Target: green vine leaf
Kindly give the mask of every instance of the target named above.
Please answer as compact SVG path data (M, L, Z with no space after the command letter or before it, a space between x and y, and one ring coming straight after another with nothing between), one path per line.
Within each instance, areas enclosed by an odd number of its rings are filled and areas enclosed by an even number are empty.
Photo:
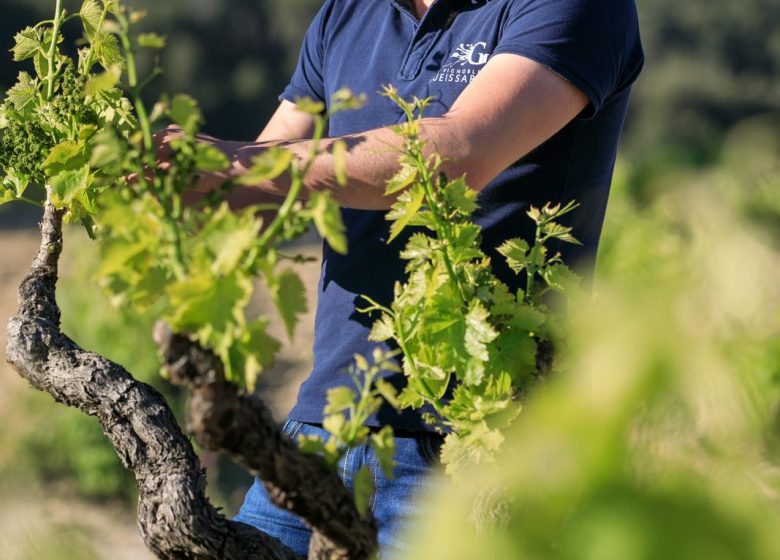
M103 18L103 10L95 0L84 0L79 13L87 39L91 41L95 38L99 30L100 25Z
M425 198L425 192L422 187L418 185L414 185L407 190L401 193L393 204L389 213L387 214L386 219L393 221L390 230L389 242L396 238L402 232L415 216L422 206Z
M272 180L278 177L288 170L293 160L294 154L289 150L277 147L272 147L253 157L251 161L251 167L242 175L236 180L240 184L250 186L254 186L266 181Z
M138 35L137 40L139 47L153 49L163 49L166 44L166 39L162 36L155 33L143 33Z
M370 470L367 465L362 465L358 470L353 479L353 489L356 507L359 513L363 517L368 517L370 501L374 491L373 477Z
M288 269L281 272L278 276L268 277L269 288L271 296L282 319L289 337L292 338L300 316L307 311L305 287L298 274Z
M15 43L12 49L13 56L13 60L19 62L33 57L42 48L41 39L37 31L31 27L26 27L25 29L17 33L14 38Z
M339 206L333 199L329 191L313 191L310 195L308 202L308 208L315 226L320 235L325 239L333 250L341 254L346 254L347 250L347 240Z
M18 75L16 84L6 91L6 98L11 102L16 111L24 115L29 115L37 104L38 84L38 80L33 78L26 72L22 71Z
M72 204L75 200L79 200L90 186L90 170L88 165L86 165L76 170L65 170L49 178L49 182L52 190L52 202L58 209Z
M497 248L498 252L505 257L510 268L516 273L522 272L528 266L528 252L530 249L529 245L524 239L516 238L507 241Z

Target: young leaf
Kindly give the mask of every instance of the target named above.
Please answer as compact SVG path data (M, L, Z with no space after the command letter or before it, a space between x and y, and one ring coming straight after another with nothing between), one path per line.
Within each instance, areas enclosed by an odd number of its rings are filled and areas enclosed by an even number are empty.
M249 324L237 337L235 342L230 348L230 360L231 368L237 376L241 376L249 391L254 391L258 374L272 366L276 354L281 346L278 340L267 333L268 320L260 319Z
M143 48L158 49L164 49L166 42L166 38L155 33L143 33L138 35L137 40L139 46Z
M117 37L115 35L105 32L100 32L95 39L94 50L96 58L104 68L110 68L114 66L124 67L125 61L120 49ZM108 26L107 23L103 23L103 30L107 30Z
M355 475L353 481L355 503L359 514L363 517L367 516L370 503L374 490L374 486L373 477L368 466L364 464L359 469Z
M343 140L337 140L332 147L332 153L334 164L334 171L337 181L340 186L345 187L348 179L347 174L346 160L347 146Z
M337 203L333 200L329 191L315 191L311 193L308 202L308 207L316 228L320 234L328 243L333 250L341 254L346 254L347 250L347 239L345 233L345 228L341 216L341 210Z
M403 164L401 168L387 183L385 194L387 196L394 194L406 188L410 185L417 179L418 173L417 168L412 165L407 164Z
M81 168L86 163L85 148L84 144L80 142L69 141L65 141L52 148L43 164L45 174L49 177L56 175L66 170L76 170Z
M571 235L572 228L563 226L555 222L547 222L542 228L542 233L552 238L566 242L581 245L581 243Z
M404 249L400 254L401 258L406 260L427 259L431 258L434 249L431 246L431 238L424 234L419 232L411 235Z
M528 252L530 247L526 241L520 238L516 238L507 241L497 248L497 251L505 257L509 266L515 273L519 273L525 269L528 264Z
M18 113L27 114L32 111L37 99L37 92L38 80L33 78L26 72L20 72L17 79L17 83L6 92L7 99L12 103Z
M291 339L300 316L307 311L306 295L304 286L298 274L288 269L281 272L279 276L269 283L270 293L284 323L288 335Z
M564 293L570 293L580 285L581 277L572 271L564 264L556 264L543 268L540 272L540 274L549 287L556 291Z
M297 98L295 101L296 108L300 111L310 114L314 116L320 116L325 110L325 104L319 101L316 101L308 97L304 97L302 98Z
M383 314L378 320L374 321L369 337L368 337L370 341L381 342L389 339L395 337L395 330L392 318L385 314Z
M390 230L390 235L388 239L388 243L397 237L406 227L415 216L420 208L421 208L425 198L425 191L421 186L416 185L411 188L401 193L393 204L390 211L386 216L386 220L393 220Z
M392 479L395 466L395 462L394 458L395 452L395 441L393 431L391 426L387 425L380 429L377 433L372 434L370 440L370 445L376 456L384 474L388 478Z
M112 129L103 129L95 134L90 141L91 151L89 163L92 168L105 168L119 161L122 156L124 146Z
M85 86L85 94L93 96L101 92L111 89L119 82L121 74L121 67L118 65L114 65L104 72L90 77Z
M37 31L31 27L27 27L14 36L15 44L11 50L13 54L13 60L19 62L32 57L38 52L41 47L41 40Z
M208 268L192 276L180 280L168 286L166 291L171 303L171 314L169 318L172 328L181 332L197 333L201 342L210 345L212 332L225 333L242 319L242 310L250 298L253 290L252 281L241 273L236 273L216 278Z
M194 161L197 170L205 172L213 172L222 171L228 168L230 163L226 155L220 150L211 144L199 143L195 147L195 152Z
M93 40L97 32L98 32L102 16L102 9L95 0L84 0L79 13L84 29L86 35L89 40Z
M479 193L468 187L463 176L445 185L443 192L446 202L462 215L471 215L477 208L476 200Z
M489 356L486 345L496 339L498 333L488 321L490 314L481 303L477 300L471 306L465 318L466 328L464 341L467 352L476 358L484 362L488 360Z
M177 94L172 100L169 109L169 115L173 122L181 126L184 131L191 134L195 133L202 120L202 115L194 99L188 95L184 94Z
M248 171L238 178L237 182L243 185L253 186L265 181L272 180L278 177L288 169L293 159L293 153L283 148L275 147L271 147L251 159L252 164Z
M83 194L89 186L90 180L89 166L85 165L79 169L63 171L49 179L52 190L52 203L58 208L66 207Z
M344 386L339 386L328 390L326 396L327 403L324 412L327 415L331 415L340 413L348 409L355 404L356 394L351 388Z

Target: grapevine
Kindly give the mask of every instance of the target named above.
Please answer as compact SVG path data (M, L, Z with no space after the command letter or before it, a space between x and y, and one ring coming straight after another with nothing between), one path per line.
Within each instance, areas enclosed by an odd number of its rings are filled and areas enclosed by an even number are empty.
M312 114L316 124L314 146L306 161L297 161L284 149L272 149L257 157L242 182L249 184L288 173L293 185L287 198L269 207L278 212L267 224L257 217L258 206L232 213L224 199L237 182L225 181L223 187L197 204L185 204L184 195L196 184L199 173L224 171L229 165L227 157L200 134L203 118L195 100L186 95L165 96L148 109L143 96L144 86L162 72L155 64L147 76L140 76L135 62L138 49L160 50L166 39L153 33L133 34L133 26L144 17L144 12L132 10L115 0L84 0L78 12L69 14L58 0L53 19L22 30L15 36L14 61L32 63L34 73L20 72L16 85L8 90L0 111L0 167L3 176L0 203L23 201L36 203L24 195L30 184L45 185L50 202L64 213L66 221L79 222L98 240L101 262L98 279L117 305L130 304L140 309L152 306L177 332L187 333L221 357L228 379L252 389L258 374L270 365L281 343L266 333L268 318L248 316L247 307L254 290L253 278L263 277L290 336L305 305L303 284L292 269L281 266L287 257L278 251L279 245L305 232L312 223L337 251L347 251L338 206L328 193L318 193L305 203L297 201L304 177L318 153L328 117L321 104L302 99L299 108ZM167 121L179 126L182 134L171 143L173 154L169 165L159 165L153 142L152 131ZM75 20L80 21L84 39L75 59L61 52L62 28ZM342 90L331 105L331 112L359 107L360 99ZM339 144L333 152L344 153Z
M549 305L550 292L567 293L576 288L579 279L556 254L548 254L547 244L551 239L577 244L569 228L556 221L576 207L576 203L531 208L528 214L537 226L533 245L520 238L505 241L498 249L514 272L525 275L525 287L514 293L493 274L490 261L481 248L481 229L471 219L477 207L477 192L469 188L464 177L449 180L441 171L443 159L435 153L428 155L420 135L420 119L429 99L403 100L394 88L387 86L383 92L403 109L408 121L394 128L404 142L400 155L401 169L387 184L386 195L397 197L386 217L391 222L390 241L408 227L416 227L400 257L407 261L407 281L396 284L394 300L389 307L369 299L365 312L380 312L369 337L376 342L394 341L403 353L403 372L408 383L398 397L389 396L401 408L421 409L429 405L436 413L423 413L428 423L447 434L441 456L450 474L457 475L466 464L491 461L504 440L504 433L522 409L523 398L550 367L546 354L550 347L559 346L560 315Z

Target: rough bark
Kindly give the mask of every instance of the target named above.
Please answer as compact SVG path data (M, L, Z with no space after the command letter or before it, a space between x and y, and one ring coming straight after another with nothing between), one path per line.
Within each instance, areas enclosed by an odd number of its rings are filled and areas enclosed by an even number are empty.
M205 497L206 476L187 437L182 432L164 398L152 388L135 380L123 367L78 346L60 331L60 312L55 300L58 261L62 245L62 214L47 204L41 228L42 241L39 253L19 290L20 312L8 322L7 361L37 389L48 392L57 401L96 417L124 465L135 474L139 490L138 526L146 544L160 559L292 560L298 557L276 540L250 526L226 520ZM322 526L323 533L314 538L310 558L367 558L373 548L374 525L356 519L344 501L349 492L322 472L323 465L312 457L304 458L277 432L267 411L259 400L239 393L217 378L215 383L194 383L195 392L189 407L192 426L212 447L230 450L254 472L265 476L278 503L301 512L313 526ZM322 483L312 485L312 478L323 475ZM345 515L340 524L328 517ZM214 406L224 398L233 404ZM357 534L358 544L350 542ZM304 492L315 492L304 498Z
M223 366L216 356L185 336L173 334L163 323L157 323L154 336L164 358L170 378L174 383L187 385L190 389L190 398L187 405L187 429L203 447L210 450L227 452L233 459L262 480L273 502L279 507L294 512L316 530L309 551L309 559L354 559L370 557L376 542L376 527L373 519L362 518L357 511L352 494L344 487L336 473L318 456L302 454L293 443L276 428L268 408L256 395L243 393L236 385L225 381Z

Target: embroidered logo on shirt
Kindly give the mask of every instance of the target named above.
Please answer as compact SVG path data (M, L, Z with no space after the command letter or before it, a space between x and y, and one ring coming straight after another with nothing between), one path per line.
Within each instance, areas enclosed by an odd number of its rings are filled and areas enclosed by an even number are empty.
M489 54L483 51L487 46L485 42L480 42L472 44L460 44L456 51L452 54L450 58L454 59L444 65L445 69L456 65L463 66L468 64L474 66L481 66L485 64L489 58Z
M474 78L480 69L487 61L490 55L486 51L487 45L484 41L475 43L461 43L451 55L447 63L443 65L441 69L431 80L431 82L451 82L470 83Z

